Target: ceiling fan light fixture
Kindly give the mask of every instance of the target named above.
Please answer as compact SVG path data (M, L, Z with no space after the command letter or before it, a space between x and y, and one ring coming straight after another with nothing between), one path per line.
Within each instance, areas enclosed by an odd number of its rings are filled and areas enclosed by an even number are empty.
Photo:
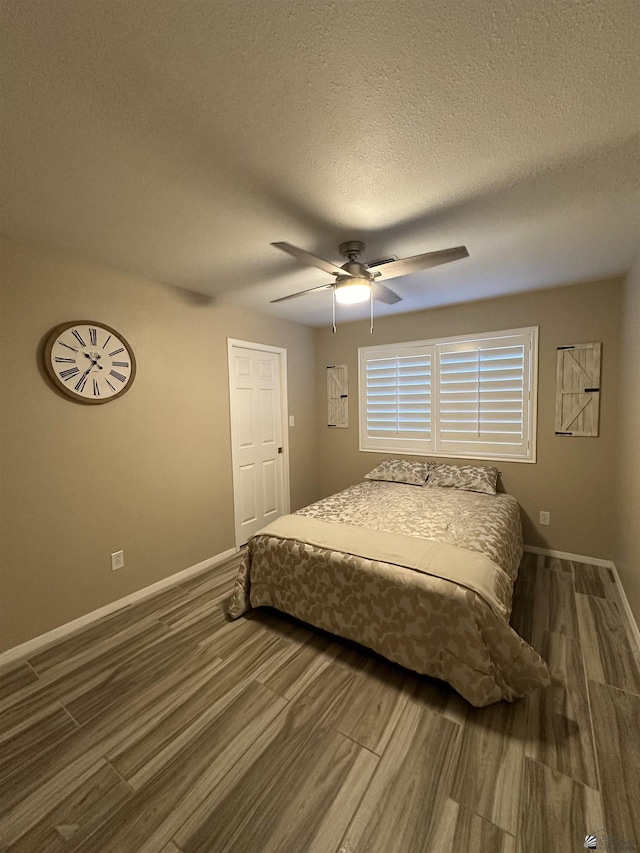
M335 289L335 298L341 304L354 304L364 302L370 299L371 293L371 284L362 280L353 280L337 285Z

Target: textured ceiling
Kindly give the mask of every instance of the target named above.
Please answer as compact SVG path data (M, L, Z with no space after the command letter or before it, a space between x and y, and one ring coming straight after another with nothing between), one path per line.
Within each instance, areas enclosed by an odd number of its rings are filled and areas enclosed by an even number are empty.
M324 273L303 267L268 244L282 239L340 263L336 245L345 239L365 240L368 259L410 255L465 243L471 253L468 259L391 282L404 301L376 310L391 313L623 273L640 247L639 147L640 97L637 46L640 41L640 12L637 0L432 0L338 0L326 2L267 0L107 0L97 3L84 0L1 0L2 132L0 231L46 243L131 272L308 323L323 324L331 317L328 291L270 307L268 300L328 281ZM340 308L343 320L363 316L366 305Z

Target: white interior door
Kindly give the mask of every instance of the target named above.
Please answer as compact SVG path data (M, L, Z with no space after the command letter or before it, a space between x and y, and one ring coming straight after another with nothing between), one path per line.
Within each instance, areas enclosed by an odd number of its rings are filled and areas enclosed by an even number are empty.
M285 382L285 351L229 340L229 351L231 423L236 546L240 547L257 531L288 511L288 458L284 444L284 422L286 417Z

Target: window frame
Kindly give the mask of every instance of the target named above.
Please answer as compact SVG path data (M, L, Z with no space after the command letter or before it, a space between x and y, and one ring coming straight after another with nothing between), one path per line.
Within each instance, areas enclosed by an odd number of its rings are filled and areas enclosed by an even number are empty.
M358 348L359 451L383 454L395 454L402 453L414 456L422 456L525 463L535 463L537 459L537 415L539 326L529 326L520 328L444 337L433 339L385 344ZM473 343L494 339L506 339L510 337L528 337L528 359L525 352L525 363L523 419L523 440L526 450L524 454L510 455L502 449L493 454L483 449L477 452L470 450L455 452L441 449L438 445L440 416L439 407L440 400L439 353L438 347ZM428 351L431 355L431 377L430 394L431 402L430 425L430 439L412 439L405 441L388 437L371 437L367 435L367 392L366 375L367 355L375 353L378 358L383 358L385 353L406 355L409 350L414 350L416 355Z

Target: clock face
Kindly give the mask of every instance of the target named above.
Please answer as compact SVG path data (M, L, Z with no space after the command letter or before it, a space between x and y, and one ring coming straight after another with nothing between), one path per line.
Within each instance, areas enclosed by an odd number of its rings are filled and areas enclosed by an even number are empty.
M135 358L132 349L120 333L106 325L89 321L81 321L56 327L49 337L45 350L45 367L57 387L67 395L78 402L89 404L99 404L108 402L124 393L132 384L136 370Z

